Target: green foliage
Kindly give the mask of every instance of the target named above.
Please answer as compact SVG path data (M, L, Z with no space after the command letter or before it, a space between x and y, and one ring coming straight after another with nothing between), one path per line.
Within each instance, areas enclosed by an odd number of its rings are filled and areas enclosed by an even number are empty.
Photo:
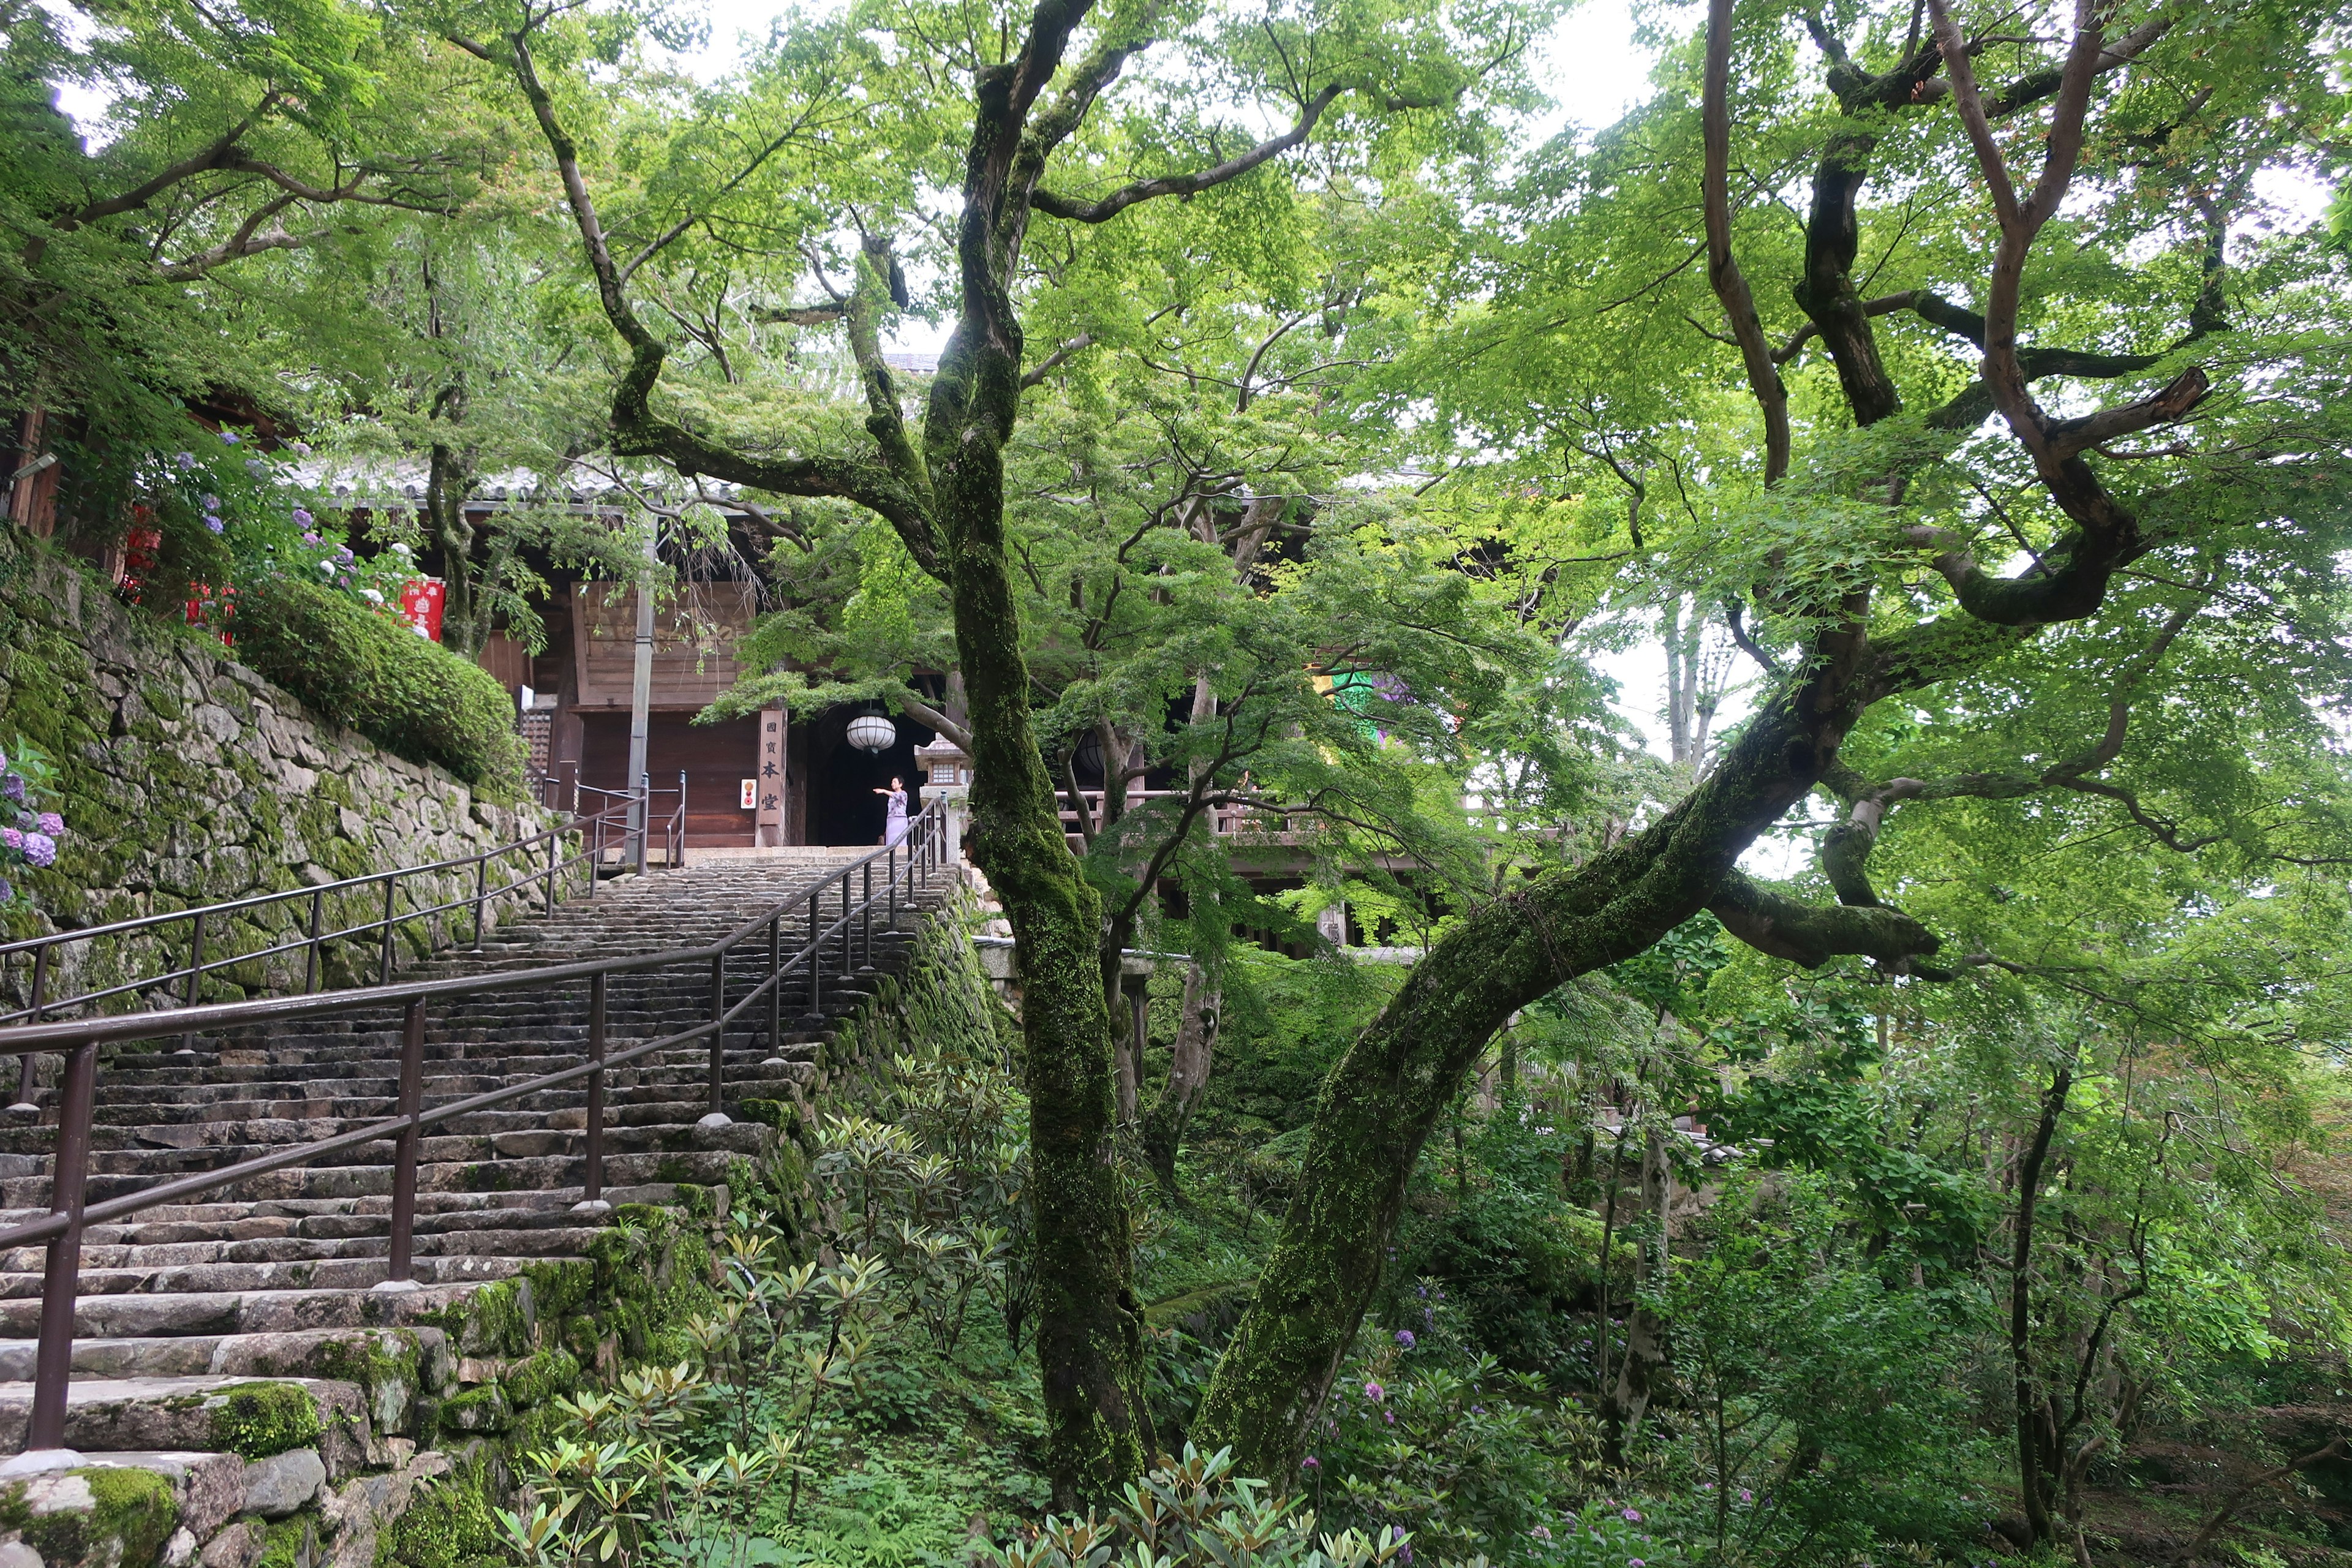
M280 577L247 584L238 597L236 651L245 661L334 721L345 724L408 760L442 766L459 778L494 795L519 795L523 749L504 689L478 667L417 636L407 626L309 584Z
M877 1067L887 1120L835 1114L817 1127L813 1164L782 1151L747 1182L723 1237L715 1304L677 1329L684 1361L631 1366L608 1385L556 1399L551 1441L525 1455L524 1498L498 1519L509 1549L535 1565L593 1562L825 1563L887 1568L940 1560L966 1531L968 1487L982 1500L1034 1489L1015 1474L966 1476L959 1487L936 1469L919 1489L877 1452L902 1434L933 1444L951 1428L940 1383L961 1385L975 1360L1000 1382L1030 1306L1019 1251L1026 1157L992 1034L982 1041L926 1039ZM795 1234L782 1221L803 1215L814 1228ZM844 1468L844 1456L862 1449L866 1461Z
M1032 1540L996 1547L992 1559L998 1568L1095 1568L1112 1561L1164 1563L1178 1568L1384 1568L1392 1562L1410 1563L1410 1538L1402 1530L1385 1530L1369 1537L1354 1529L1318 1535L1316 1516L1269 1495L1263 1483L1234 1475L1230 1453L1203 1456L1188 1443L1180 1459L1164 1462L1124 1489L1105 1517L1046 1518Z
M1341 1370L1300 1478L1301 1489L1327 1517L1378 1534L1383 1527L1407 1531L1420 1552L1456 1563L1482 1555L1500 1563L1549 1563L1580 1507L1594 1496L1600 1478L1601 1436L1595 1422L1573 1402L1560 1398L1537 1373L1507 1373L1491 1356L1464 1352L1441 1289L1422 1296L1421 1329L1366 1334L1369 1349Z
M1989 1512L1984 1477L1997 1465L1998 1447L1971 1421L1965 1351L1990 1327L1990 1300L1970 1282L1929 1290L1903 1279L1909 1259L1900 1251L1867 1257L1830 1178L1735 1176L1726 1181L1661 1294L1691 1410L1679 1447L1662 1458L1676 1489L1653 1489L1653 1509L1725 1561L1776 1556L1833 1559L1906 1542L1959 1552L1979 1539Z
M488 1497L491 1458L486 1452L461 1460L450 1473L420 1485L407 1510L383 1528L378 1538L375 1568L505 1568L513 1562Z

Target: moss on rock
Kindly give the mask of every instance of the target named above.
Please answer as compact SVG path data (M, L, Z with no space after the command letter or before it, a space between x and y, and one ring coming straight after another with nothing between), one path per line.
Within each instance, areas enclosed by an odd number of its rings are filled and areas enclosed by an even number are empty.
M48 1568L113 1568L114 1564L146 1564L156 1561L178 1523L178 1510L171 1484L155 1472L126 1468L91 1468L12 1485L0 1494L0 1528L16 1531ZM88 1507L76 1506L86 1488Z
M212 1414L211 1436L215 1448L250 1459L264 1458L296 1448L316 1446L322 1431L315 1401L305 1388L291 1383L257 1382L235 1385L219 1393Z

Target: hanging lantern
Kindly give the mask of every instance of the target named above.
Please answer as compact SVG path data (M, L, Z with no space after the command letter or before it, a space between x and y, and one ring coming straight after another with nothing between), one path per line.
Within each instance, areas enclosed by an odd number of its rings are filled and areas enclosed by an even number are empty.
M875 714L864 714L851 720L846 730L846 739L852 746L869 753L878 753L891 747L897 740L897 729L888 718Z

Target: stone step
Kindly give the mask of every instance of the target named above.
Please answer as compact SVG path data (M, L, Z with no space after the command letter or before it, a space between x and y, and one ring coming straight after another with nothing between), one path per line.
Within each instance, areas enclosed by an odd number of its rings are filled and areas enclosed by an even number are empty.
M409 1393L439 1393L456 1382L455 1352L446 1330L428 1325L403 1329L335 1328L284 1332L77 1340L69 1367L75 1380L164 1377L317 1378L334 1380L358 1363L373 1363L379 1367L403 1365L414 1346L418 1383ZM0 1340L0 1383L32 1381L37 1363L37 1339ZM379 1394L378 1426L393 1426L383 1417Z
M558 1155L509 1160L420 1164L418 1171L419 1192L488 1193L581 1186L585 1161L576 1156ZM246 1199L360 1197L388 1194L392 1188L393 1166L382 1163L294 1167L248 1178L224 1194ZM659 1182L719 1186L726 1183L730 1163L744 1156L732 1151L698 1151L671 1152L606 1153L605 1180L611 1185L632 1186ZM49 1194L47 1176L0 1179L0 1206L46 1210ZM131 1194L156 1184L155 1173L93 1175L88 1181L88 1200L96 1203Z
M397 1092L397 1062L362 1063L292 1062L249 1068L223 1068L211 1074L187 1073L188 1081L119 1083L101 1073L99 1087L102 1105L191 1104L268 1098L302 1100L349 1096L384 1097ZM544 1057L489 1056L426 1064L424 1080L425 1094L468 1095L516 1084L584 1063L584 1055L567 1053ZM619 1083L650 1081L646 1075L708 1068L708 1038L677 1046L609 1069L608 1089ZM824 1037L812 1031L793 1031L772 1047L765 1038L728 1036L723 1060L737 1066L761 1063L780 1053L787 1059L810 1054ZM55 1092L44 1089L38 1104L54 1108ZM615 1054L635 1042L617 1041L610 1048Z
M344 1131L339 1122L224 1124L278 1134L268 1139L186 1147L131 1146L93 1149L89 1165L93 1185L103 1176L175 1176L221 1169ZM426 1165L496 1162L585 1153L585 1131L541 1128L489 1133L453 1134L429 1131L421 1142L420 1158ZM755 1121L705 1129L690 1123L607 1126L604 1145L608 1155L649 1152L683 1152L715 1149L755 1158L767 1151L772 1131ZM314 1169L380 1163L392 1145L388 1139L326 1153L311 1163Z
M123 1221L88 1226L83 1235L89 1245L140 1245L298 1235L344 1236L388 1234L391 1205L389 1194L327 1198L290 1198L158 1205ZM418 1235L442 1230L572 1224L569 1209L583 1196L577 1186L515 1192L419 1192L415 1226ZM604 1200L614 1205L675 1205L683 1201L677 1184L658 1183L605 1188ZM0 1210L0 1227L43 1218L46 1209Z
M82 1296L140 1294L161 1295L332 1289L365 1290L389 1279L388 1259L381 1256L277 1262L218 1262L162 1268L108 1268L85 1265L78 1277ZM464 1251L449 1257L429 1254L421 1246L413 1260L413 1277L421 1283L443 1285L488 1281L514 1277L525 1263L573 1256L561 1251L518 1258ZM0 1273L0 1300L38 1300L44 1285L40 1272ZM583 1244L594 1234L590 1228L562 1234Z
M78 1380L68 1385L65 1437L67 1447L87 1452L230 1452L267 1443L268 1432L299 1433L307 1427L310 1440L287 1446L314 1450L324 1464L324 1479L332 1479L367 1461L372 1440L368 1402L359 1384L337 1380L166 1376ZM32 1403L31 1383L0 1383L0 1453L21 1453Z
M274 1142L258 1131L286 1126L360 1124L395 1114L397 1098L386 1095L312 1101L229 1101L194 1106L163 1103L103 1108L110 1114L93 1130L100 1147L186 1147L229 1142ZM507 1108L471 1113L442 1125L454 1133L485 1133L540 1128L579 1129L586 1124L586 1090L576 1087L538 1092L509 1103ZM607 1085L606 1126L692 1123L705 1112L705 1096L677 1098L675 1085L655 1083L619 1091ZM427 1094L424 1101L428 1111L455 1097ZM251 1134L226 1130L257 1130Z
M458 1306L480 1285L477 1283L433 1285L410 1292L313 1289L191 1294L82 1295L76 1303L75 1331L78 1337L115 1339L153 1337L214 1336L402 1326L429 1321ZM37 1334L40 1301L33 1298L0 1300L0 1338L27 1338Z
M287 1264L385 1258L391 1246L389 1215L348 1222L361 1228L350 1235L308 1235L132 1244L84 1243L79 1256L84 1280L101 1274L157 1276L167 1271L223 1264ZM598 1226L566 1214L572 1224L501 1225L467 1228L444 1225L428 1229L420 1225L412 1235L413 1256L418 1258L467 1257L527 1258L579 1256L595 1237ZM15 1274L37 1279L45 1265L45 1248L26 1247L0 1252L0 1279ZM137 1284L120 1289L182 1289L180 1285Z

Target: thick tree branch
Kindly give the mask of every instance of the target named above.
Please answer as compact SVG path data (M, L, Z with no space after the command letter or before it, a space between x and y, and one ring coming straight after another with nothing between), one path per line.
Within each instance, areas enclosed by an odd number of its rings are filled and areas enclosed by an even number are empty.
M1051 373L1076 353L1092 345L1096 341L1092 333L1081 332L1062 343L1021 377L1020 384L1025 390L1042 384Z
M934 577L945 577L928 497L886 461L824 457L761 458L714 441L651 412L650 398L666 361L666 345L636 317L579 165L577 145L561 121L551 96L541 79L524 32L508 37L503 64L513 71L550 148L589 262L604 315L629 349L629 363L615 382L610 413L614 451L621 456L649 456L669 460L685 477L707 476L781 494L836 497L858 502L890 521L917 563ZM477 42L457 38L457 46L488 60L499 57Z
M1791 451L1786 393L1772 361L1749 289L1733 254L1728 195L1729 126L1728 82L1731 45L1731 0L1709 0L1705 58L1702 114L1704 151L1703 201L1710 280L1740 349L1749 385L1763 416L1766 431L1765 484L1773 485L1786 473Z
M1302 104L1299 117L1289 130L1211 168L1189 174L1160 176L1136 181L1093 203L1075 200L1039 188L1031 200L1036 210L1070 221L1095 224L1105 222L1137 203L1163 196L1187 197L1231 181L1306 142L1324 110L1344 89L1337 85L1326 87Z
M931 704L906 693L895 694L900 706L910 717L950 741L969 756L972 747L972 738L968 729L955 721Z
M1891 965L1934 953L1941 945L1940 939L1910 915L1886 906L1812 905L1784 896L1734 870L1724 878L1707 907L1734 936L1759 951L1812 969L1840 955L1860 954Z

